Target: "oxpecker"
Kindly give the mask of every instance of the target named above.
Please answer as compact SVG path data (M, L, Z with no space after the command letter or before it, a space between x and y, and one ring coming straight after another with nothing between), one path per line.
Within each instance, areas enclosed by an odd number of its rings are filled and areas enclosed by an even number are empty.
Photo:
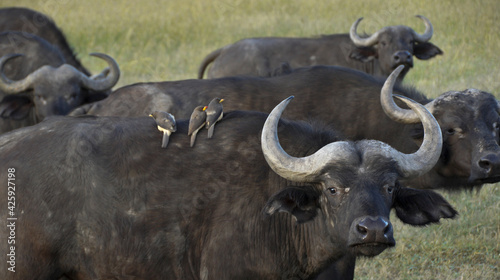
M222 119L223 115L223 107L221 103L225 100L217 97L211 101L207 107L206 112L207 117L206 118L206 127L208 130L208 138L212 138L214 130L215 123Z
M166 112L160 111L156 111L149 115L149 116L154 118L156 122L158 130L162 132L163 132L163 136L161 148L166 148L168 144L169 140L169 136L174 132L177 130L175 118L172 114Z
M207 106L197 106L193 111L190 118L189 123L188 135L192 135L191 136L190 146L193 147L196 139L196 136L198 132L206 123L207 114L206 113Z

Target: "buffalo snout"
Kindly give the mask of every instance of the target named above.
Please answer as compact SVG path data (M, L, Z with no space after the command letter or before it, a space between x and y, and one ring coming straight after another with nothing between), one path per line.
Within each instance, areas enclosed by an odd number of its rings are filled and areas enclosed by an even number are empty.
M367 256L374 256L379 254L388 247L395 246L395 240L393 236L393 229L392 225L388 219L380 216L372 217L374 216L366 216L355 219L351 225L349 236L349 246L353 247L356 251L359 254Z
M485 183L492 183L497 182L500 177L500 154L496 153L488 153L480 158L476 163L475 169L473 168L469 181L473 182L478 181Z
M483 169L488 175L495 171L499 172L500 168L500 158L498 155L494 154L488 154L480 159L478 163L479 167Z
M408 65L409 67L413 67L413 56L410 52L405 50L406 51L398 51L394 53L392 58L393 60L393 65L397 66L402 65Z

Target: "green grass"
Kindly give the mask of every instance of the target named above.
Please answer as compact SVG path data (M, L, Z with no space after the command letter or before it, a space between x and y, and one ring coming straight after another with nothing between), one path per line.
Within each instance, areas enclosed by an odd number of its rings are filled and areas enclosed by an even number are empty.
M63 30L82 62L93 72L98 72L106 65L99 60L88 56L92 52L102 52L113 56L120 65L123 74L118 86L139 82L186 79L195 78L199 64L205 55L215 49L243 38L261 36L312 36L322 34L345 33L358 17L365 17L358 30L370 33L386 25L404 24L423 32L424 26L414 15L423 14L433 22L435 32L431 41L444 51L444 55L428 61L416 61L414 69L406 77L405 82L414 85L432 98L446 91L476 88L490 92L499 98L500 86L499 66L500 62L500 4L499 0L471 1L437 1L423 0L406 3L398 0L362 1L321 0L317 1L279 0L239 0L143 1L73 1L51 0L34 2L26 0L2 0L0 7L15 6L26 6L50 15ZM401 224L393 217L397 246L372 259L361 259L356 270L356 279L500 279L500 236L500 190L498 185L487 185L478 193L444 194L460 213L460 218L424 228L416 228Z
M263 36L310 36L346 32L354 21L361 16L365 18L359 27L360 31L372 32L386 25L402 24L412 26L420 33L425 27L414 15L423 14L433 21L435 32L432 41L444 51L444 55L429 61L418 61L405 80L432 96L436 96L445 91L473 87L496 93L500 88L500 81L495 73L500 61L497 51L500 40L500 5L497 0L480 1L416 1L404 5L397 1L314 1L256 0L250 1L236 0L206 1L202 0L182 1L149 1L142 3L131 1L41 1L35 4L31 1L3 0L0 6L27 6L50 15L63 30L84 64L97 73L104 64L88 57L88 53L96 51L108 53L114 57L121 66L123 73L119 86L142 81L156 81L195 78L200 61L212 50L246 37Z

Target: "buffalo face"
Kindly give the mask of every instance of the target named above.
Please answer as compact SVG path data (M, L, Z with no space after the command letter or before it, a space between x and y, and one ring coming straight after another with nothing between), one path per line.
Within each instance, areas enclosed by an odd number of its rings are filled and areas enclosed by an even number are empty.
M67 71L66 67L62 67L58 69L55 69L53 77L56 79L50 83L42 82L33 86L33 103L37 118L42 120L46 117L57 115L66 115L69 111L83 103L84 99L84 93L79 82L78 77Z
M395 162L381 157L366 161L356 168L365 171L357 174L351 171L353 166L351 162L345 162L345 166L338 169L322 184L289 187L272 196L269 200L264 210L267 214L271 215L277 212L286 212L293 215L297 223L303 223L310 222L315 219L320 219L319 223L325 228L329 236L329 242L336 244L335 250L360 256L375 256L396 244L390 219L390 211L394 209L398 218L404 223L417 226L438 223L441 218L453 218L458 214L449 203L440 195L430 190L421 190L401 187L398 180L399 174L390 172L397 169Z
M425 188L448 187L452 188L480 186L485 183L492 183L500 181L500 151L499 140L500 118L498 101L489 93L474 89L469 89L462 91L452 91L444 93L424 106L434 115L440 126L443 137L443 150L440 158L432 173L427 174L423 180ZM392 99L392 89L395 84L386 82L382 90L381 99L382 106L387 115L394 120L403 123L417 123L420 119L410 110L398 108ZM414 128L413 137L418 145L423 136L421 128Z
M399 185L397 181L399 175L389 170L396 170L395 163L385 158L377 157L375 166L369 166L373 163L370 159L360 158L356 167L363 171L357 174L341 173L348 176L341 178L337 175L335 180L323 186L324 204L321 210L327 213L326 217L333 217L333 223L330 229L333 240L345 240L348 250L352 251L355 255L374 256L379 254L387 248L395 245L395 240L393 234L393 228L389 218L396 189ZM380 174L384 174L384 178L380 178ZM341 233L349 231L347 235Z
M389 75L394 69L400 65L405 65L404 73L400 74L402 78L413 66L413 61L414 45L415 43L411 28L404 26L397 26L393 27L388 27L385 32L383 32L378 36L379 40L376 51L382 73Z
M443 157L440 167L442 175L450 177L459 177L471 184L493 183L500 181L500 160L499 129L500 119L498 103L491 94L473 89L469 89L461 92L449 92L441 95L433 101L433 112L442 128L444 147Z
M73 109L84 103L92 91L101 92L110 90L117 82L120 74L117 63L109 56L102 54L90 54L105 60L109 65L109 69L104 70L102 75L98 75L94 77L89 77L70 65L66 64L56 67L46 65L33 72L23 79L18 81L13 81L6 77L3 71L4 64L9 60L20 55L16 54L3 56L0 60L0 90L8 94L0 103L2 110L0 113L3 118L22 119L29 115L29 110L34 109L36 118L42 120L49 116L58 115L66 115ZM32 106L19 106L19 104L29 104Z
M412 28L405 26L391 26L383 28L370 36L365 38L358 35L356 30L358 25L362 18L358 19L352 26L350 32L350 38L357 48L351 54L349 57L364 61L368 61L377 58L380 66L381 76L387 76L400 65L406 65L404 72L398 77L401 81L413 65L413 55L422 60L426 60L443 53L438 47L428 42L431 38L433 34L433 29L432 25L428 19L422 16L416 16L423 20L427 30L422 34L416 33Z

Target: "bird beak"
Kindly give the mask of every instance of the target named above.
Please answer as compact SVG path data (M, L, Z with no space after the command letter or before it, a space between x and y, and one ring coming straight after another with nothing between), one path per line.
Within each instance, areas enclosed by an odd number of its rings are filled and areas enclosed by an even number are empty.
M218 102L221 103L225 100L223 99L222 99Z
M202 110L203 111L205 111L207 108L207 106L204 106Z
M149 117L153 117L153 115L151 114L149 114Z

